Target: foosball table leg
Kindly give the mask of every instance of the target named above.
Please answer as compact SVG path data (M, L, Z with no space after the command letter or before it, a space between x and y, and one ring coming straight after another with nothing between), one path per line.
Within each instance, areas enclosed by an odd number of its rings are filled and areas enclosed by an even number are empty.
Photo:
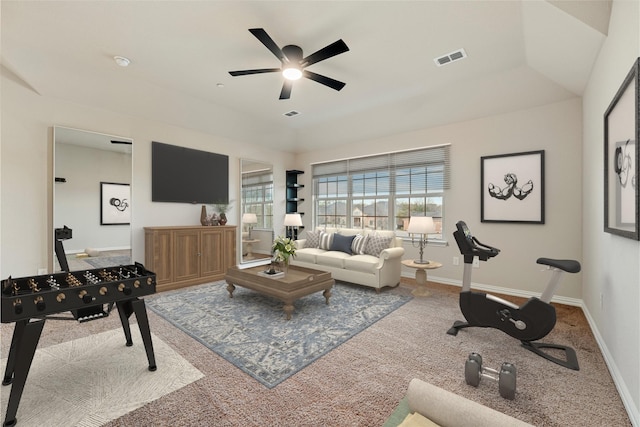
M124 301L120 301L116 302L116 304L123 329L125 336L126 342L126 346L131 346L133 345L130 327L129 318L133 312L133 308L131 304L131 300Z
M129 321L131 314L135 313L147 356L150 371L154 371L157 369L152 342L146 309L146 305L142 299L135 298L130 300L120 301L116 303L126 339L126 345L131 346L133 345Z
M157 369L149 325L145 302L141 299L138 299L132 302L133 309L136 315L137 321L145 348L149 366L149 371L154 371Z
M43 328L45 321L44 319L33 320L25 320L16 322L13 338L3 383L5 385L12 384L5 419L3 426L6 427L16 425L17 421L16 416L21 397L31 365Z

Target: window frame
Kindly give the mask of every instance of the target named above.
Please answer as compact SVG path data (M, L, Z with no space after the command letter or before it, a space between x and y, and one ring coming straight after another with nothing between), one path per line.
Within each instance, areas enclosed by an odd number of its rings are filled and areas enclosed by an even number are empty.
M445 243L444 230L445 193L450 187L449 179L450 167L450 144L436 146L328 162L312 164L312 219L313 227L386 229L395 231L397 236L407 239L412 238L405 230L411 215L411 202L422 199L424 207L418 214L433 217L436 224L436 233L428 235L430 242L437 243ZM399 203L403 200L409 200L409 211L406 216L400 215ZM435 200L439 210L429 212L426 207ZM331 214L327 216L326 207L331 202L336 207ZM386 203L386 213L377 216L378 209L383 209ZM408 178L409 187L401 183L402 177ZM435 155L430 150L440 150L442 155ZM335 182L333 192L329 191L331 181ZM342 190L338 190L338 176L342 184ZM355 216L356 209L361 212L362 216ZM373 221L365 221L365 218L373 218ZM323 203L326 210L320 210ZM326 221L329 216L334 221Z

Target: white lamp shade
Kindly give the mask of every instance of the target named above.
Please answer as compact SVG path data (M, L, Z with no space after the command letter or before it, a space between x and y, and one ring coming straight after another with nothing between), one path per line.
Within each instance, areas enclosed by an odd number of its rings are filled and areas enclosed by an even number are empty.
M434 223L432 217L411 217L407 230L408 233L417 234L424 234L435 233L435 228Z
M289 226L296 227L301 226L303 225L301 217L301 215L299 214L293 213L295 214L286 214L285 217L284 222L284 226Z
M257 217L255 213L244 213L242 218L242 222L246 224L256 224L257 222Z

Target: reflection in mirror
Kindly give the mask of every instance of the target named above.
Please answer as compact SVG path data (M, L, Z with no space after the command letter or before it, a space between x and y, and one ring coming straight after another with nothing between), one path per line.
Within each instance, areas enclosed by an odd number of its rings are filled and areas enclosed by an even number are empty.
M53 222L54 243L53 272L72 271L131 264L131 226L132 139L62 127L54 127L54 157Z
M241 158L241 205L240 216L242 229L241 233L241 263L254 262L269 262L271 258L271 248L273 241L273 169L271 164Z

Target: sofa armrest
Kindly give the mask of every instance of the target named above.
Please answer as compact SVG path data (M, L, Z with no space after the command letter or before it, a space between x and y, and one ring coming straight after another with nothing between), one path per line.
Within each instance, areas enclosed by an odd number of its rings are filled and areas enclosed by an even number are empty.
M305 247L306 239L298 239L294 241L295 248L297 249L301 249Z
M393 248L389 248L382 250L379 256L380 259L383 260L391 259L400 258L403 256L405 251L403 247L391 247Z

